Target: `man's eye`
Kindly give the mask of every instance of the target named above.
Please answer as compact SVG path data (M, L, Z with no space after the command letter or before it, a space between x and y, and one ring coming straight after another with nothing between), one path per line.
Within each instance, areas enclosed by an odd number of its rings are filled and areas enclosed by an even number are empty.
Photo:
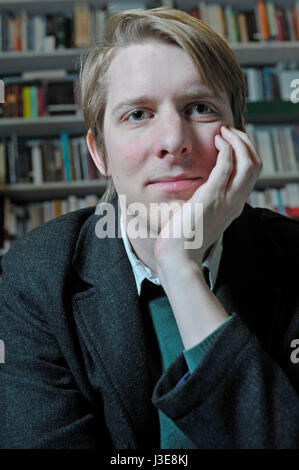
M136 110L134 111L128 115L128 120L131 121L140 121L144 118L145 112L142 110Z
M210 114L214 112L213 108L207 104L203 103L198 103L191 105L187 110L187 114Z

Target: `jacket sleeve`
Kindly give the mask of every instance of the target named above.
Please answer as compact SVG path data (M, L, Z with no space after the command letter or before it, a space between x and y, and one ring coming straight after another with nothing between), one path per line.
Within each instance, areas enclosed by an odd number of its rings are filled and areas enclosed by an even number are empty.
M5 362L0 365L0 395L1 405L0 448L8 449L17 448L100 448L103 444L103 435L99 426L100 419L96 419L86 400L78 388L53 332L51 327L47 310L50 301L46 278L38 283L35 276L29 277L30 269L26 269L27 260L21 260L20 254L25 252L11 249L3 260L3 278L0 282L0 337L5 345ZM32 273L38 273L40 267L36 266ZM47 276L51 276L50 268Z
M284 363L279 365L264 351L255 335L248 328L237 314L233 313L231 321L226 324L210 349L198 366L185 382L176 387L177 381L186 373L186 364L182 353L171 365L162 376L155 387L152 400L154 405L165 413L189 438L200 449L219 448L299 448L299 363L291 360L292 349L289 347L296 331L299 339L299 305L297 307L292 326L292 338L285 338L285 346Z

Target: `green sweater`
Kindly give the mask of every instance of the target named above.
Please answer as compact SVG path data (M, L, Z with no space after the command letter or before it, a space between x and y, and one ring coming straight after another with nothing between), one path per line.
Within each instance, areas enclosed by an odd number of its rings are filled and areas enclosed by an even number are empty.
M223 326L230 318L230 317L218 328L201 342L188 350L184 350L184 347L181 338L170 303L166 295L162 295L149 301L149 308L161 355L163 373L182 351L191 374L196 368L222 330ZM191 449L196 447L193 444L181 430L159 409L160 431L160 449ZM182 384L177 386L184 386Z

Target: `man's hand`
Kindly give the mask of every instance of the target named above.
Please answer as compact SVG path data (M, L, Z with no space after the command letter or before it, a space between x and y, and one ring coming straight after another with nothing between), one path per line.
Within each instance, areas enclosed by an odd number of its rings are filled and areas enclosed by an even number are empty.
M189 211L183 211L184 202L180 207L163 227L155 243L155 252L157 271L160 280L169 299L176 320L183 344L186 349L193 347L218 328L229 316L215 295L205 283L201 264L207 251L231 223L242 211L245 203L257 179L262 168L262 162L253 144L245 133L232 128L228 129L221 127L221 135L215 136L215 144L219 152L216 164L206 182L198 188L187 202L203 202L203 245L197 249L185 249L184 244L189 235L180 228L185 237L179 238L166 238L170 231L167 224L184 224L184 218L191 216Z
M262 168L262 162L254 145L246 133L231 127L221 126L221 135L215 135L215 145L219 152L216 164L206 182L196 190L190 199L186 202L190 203L189 209L196 206L192 203L199 202L203 203L203 245L198 249L185 249L184 244L188 236L185 229L190 225L190 220L186 221L186 217L190 217L190 210L184 210L184 204L173 215L161 230L155 244L155 254L157 266L167 271L167 266L172 269L179 264L194 263L200 266L208 250L222 234L235 218L239 216L250 193L254 186ZM169 225L171 223L173 228L177 223L184 227L183 231L182 226L178 232L187 237L171 238ZM198 214L194 209L193 216L195 220L195 231Z

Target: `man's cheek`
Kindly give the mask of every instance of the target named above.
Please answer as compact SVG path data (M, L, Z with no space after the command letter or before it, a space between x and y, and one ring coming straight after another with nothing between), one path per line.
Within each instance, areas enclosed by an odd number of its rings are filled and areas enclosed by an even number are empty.
M139 150L138 146L135 145L133 149L133 147L127 150L128 151L123 151L122 157L123 161L123 164L126 168L129 173L133 172L140 166L141 162L141 158L142 152L141 154L141 149Z

